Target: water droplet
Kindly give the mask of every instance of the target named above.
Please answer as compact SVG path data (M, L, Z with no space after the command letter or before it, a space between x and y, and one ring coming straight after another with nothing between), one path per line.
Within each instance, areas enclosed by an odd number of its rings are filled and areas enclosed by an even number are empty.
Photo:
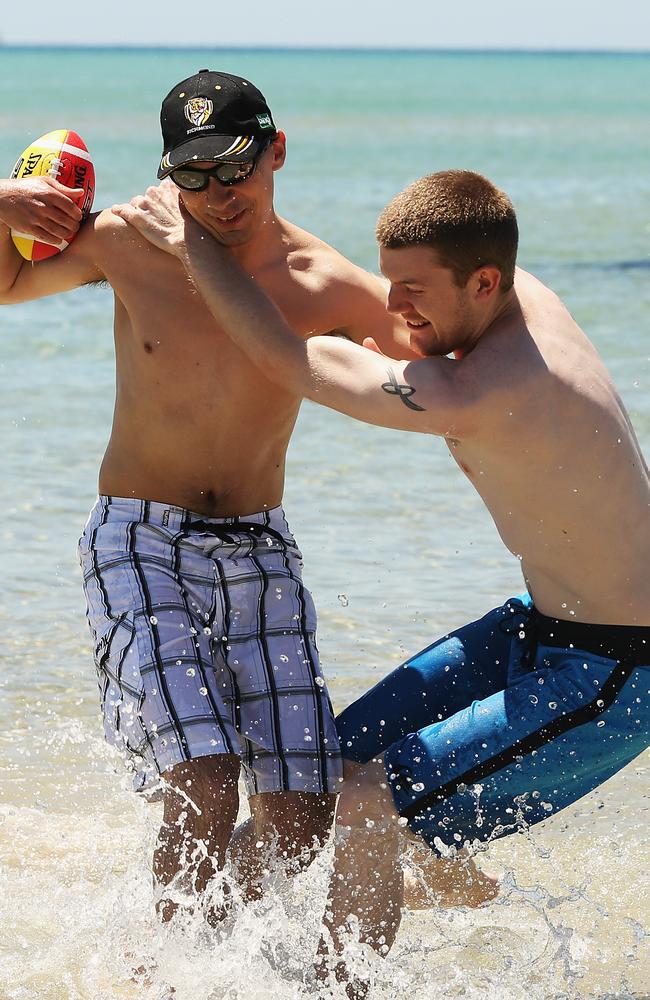
M557 708L557 703L554 701L552 701L548 703L548 707L552 709L553 710Z
M286 655L281 653L280 660L285 663L289 662L289 657Z
M200 687L199 689L199 693L204 696L206 696L208 693L208 689L205 687Z
M204 634L207 635L211 635L211 629L209 626L205 626L203 629Z
M605 725L605 721L603 720L599 720L597 723L597 727L604 727Z
M158 624L158 620L156 616L155 615L151 615L149 620L151 624L156 625Z
M520 639L525 639L526 637L525 630L524 632L523 630L519 632L518 635Z
M423 782L416 782L412 784L412 789L417 792L423 791L425 787Z
M337 595L337 598L342 606L346 607L349 605L349 601L347 595L346 595L342 593Z
M366 826L369 830L370 829L374 828L375 824L375 823L372 819L367 819L366 822Z
M397 822L399 826L404 827L408 825L408 819L404 817L399 817Z
M191 667L186 670L186 675L189 677L194 677L196 673L196 672L195 668Z
M315 679L315 683L321 688L325 686L325 682L323 677L317 676Z
M529 701L534 705L538 703L538 697L534 695L530 695L529 697Z

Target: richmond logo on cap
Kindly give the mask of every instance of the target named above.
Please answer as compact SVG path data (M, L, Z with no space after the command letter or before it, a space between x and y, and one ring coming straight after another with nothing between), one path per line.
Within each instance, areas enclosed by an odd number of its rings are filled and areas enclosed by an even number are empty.
M210 117L213 110L213 102L205 97L196 97L189 100L185 106L184 110L186 118L195 126L202 126Z

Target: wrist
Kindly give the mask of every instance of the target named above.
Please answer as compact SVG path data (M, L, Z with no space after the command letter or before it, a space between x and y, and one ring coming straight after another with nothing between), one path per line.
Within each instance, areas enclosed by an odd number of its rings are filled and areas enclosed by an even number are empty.
M182 247L182 260L187 270L191 265L195 267L201 263L213 250L216 241L204 228L197 224L186 225Z

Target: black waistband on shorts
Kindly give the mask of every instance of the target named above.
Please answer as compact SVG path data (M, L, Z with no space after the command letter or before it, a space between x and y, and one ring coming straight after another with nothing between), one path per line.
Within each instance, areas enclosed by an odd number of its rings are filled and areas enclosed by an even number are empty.
M535 609L534 612L536 637L539 643L553 647L567 648L572 647L623 662L645 665L650 665L650 626L604 625L557 619L545 616Z

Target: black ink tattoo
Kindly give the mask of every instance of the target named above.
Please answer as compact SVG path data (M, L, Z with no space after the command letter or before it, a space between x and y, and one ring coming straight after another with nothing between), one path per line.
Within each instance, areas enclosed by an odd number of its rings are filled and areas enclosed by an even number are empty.
M418 411L425 411L424 407L418 405L411 401L409 397L415 393L415 388L409 385L399 384L392 369L391 367L387 371L390 381L382 384L381 388L387 393L397 395L408 408Z

